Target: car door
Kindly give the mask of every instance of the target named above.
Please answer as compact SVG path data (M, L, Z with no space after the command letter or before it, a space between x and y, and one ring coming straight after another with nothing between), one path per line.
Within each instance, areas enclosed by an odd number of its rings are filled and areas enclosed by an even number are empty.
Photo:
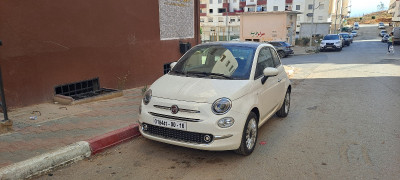
M271 48L269 48L271 52L273 59L275 68L278 69L279 74L275 77L277 77L277 89L276 87L277 93L277 104L278 104L282 103L284 98L286 94L286 84L288 84L287 81L289 81L288 77L285 70L275 49Z
M279 89L278 84L278 77L276 76L272 77L268 77L264 84L262 84L262 80L264 76L263 74L263 70L268 67L275 67L273 59L273 56L269 47L264 47L260 49L257 61L255 73L255 86L256 86L259 103L260 117L260 123L262 124L265 117L269 116L276 107L277 105L277 101L278 97L277 97Z

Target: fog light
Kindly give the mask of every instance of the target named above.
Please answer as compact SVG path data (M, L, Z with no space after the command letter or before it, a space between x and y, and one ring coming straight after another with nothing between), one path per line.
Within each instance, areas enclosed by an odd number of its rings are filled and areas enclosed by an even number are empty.
M148 126L146 125L148 124L143 124L142 126L142 130L145 131L147 131Z
M221 119L220 119L217 124L218 124L218 126L222 128L226 128L231 127L234 123L234 119L230 117L226 117Z
M211 137L209 135L205 135L204 137L204 141L208 143L209 142L211 141Z

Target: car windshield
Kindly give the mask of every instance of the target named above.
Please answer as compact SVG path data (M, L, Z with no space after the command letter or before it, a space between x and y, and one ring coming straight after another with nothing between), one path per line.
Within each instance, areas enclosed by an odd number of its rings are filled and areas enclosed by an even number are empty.
M387 31L383 30L382 29L381 33L387 33Z
M335 35L329 35L325 36L323 40L339 40L339 36Z
M344 38L348 38L350 36L347 34L339 34Z
M356 31L352 31L352 33L358 33Z
M185 54L173 68L170 73L171 74L178 75L193 76L205 78L232 79L249 79L250 75L251 68L254 57L255 52L256 48L238 46L232 45L203 45L195 47Z

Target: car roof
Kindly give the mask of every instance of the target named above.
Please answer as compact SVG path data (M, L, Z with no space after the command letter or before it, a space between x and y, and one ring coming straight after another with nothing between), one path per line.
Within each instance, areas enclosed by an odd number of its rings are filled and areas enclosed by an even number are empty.
M230 41L226 42L214 42L204 43L197 46L210 45L214 45L231 46L237 46L253 48L257 48L261 45L266 45L272 47L274 47L271 45L266 43L258 42L252 42L248 41L244 42Z

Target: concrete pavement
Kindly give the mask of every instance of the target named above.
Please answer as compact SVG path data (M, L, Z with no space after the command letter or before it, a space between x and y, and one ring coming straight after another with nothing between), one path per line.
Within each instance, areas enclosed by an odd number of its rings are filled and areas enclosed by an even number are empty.
M112 99L99 101L80 105L69 106L47 103L11 110L9 116L15 124L11 127L1 127L0 142L0 168L4 168L15 163L61 149L70 144L81 141L89 141L94 154L104 148L129 138L133 134L128 134L118 129L125 128L133 129L132 125L136 124L138 116L138 109L142 97L140 88L124 90L124 96ZM118 134L110 135L106 133L117 130Z

